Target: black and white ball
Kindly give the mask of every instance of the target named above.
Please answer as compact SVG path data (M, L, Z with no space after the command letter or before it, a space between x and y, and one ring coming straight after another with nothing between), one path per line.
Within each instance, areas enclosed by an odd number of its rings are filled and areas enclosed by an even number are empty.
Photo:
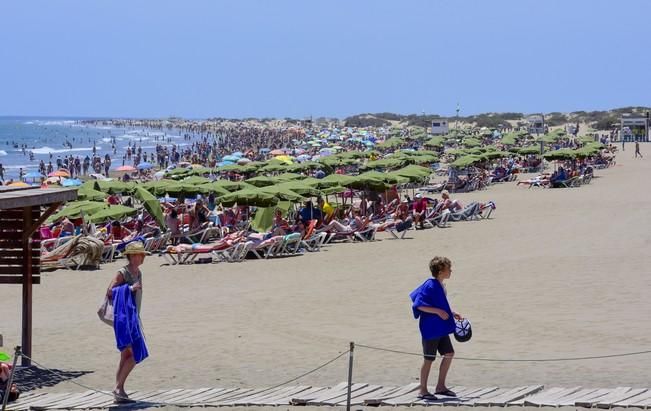
M455 327L454 336L457 341L461 342L465 342L470 340L472 336L472 329L469 320L464 319L462 320L455 320Z

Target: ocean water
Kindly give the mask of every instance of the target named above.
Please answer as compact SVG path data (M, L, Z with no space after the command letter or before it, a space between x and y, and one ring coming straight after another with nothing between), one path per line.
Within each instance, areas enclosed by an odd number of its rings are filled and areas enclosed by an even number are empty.
M81 118L0 117L0 163L5 169L5 178L17 179L20 167L26 172L38 170L39 161L42 160L47 164L50 160L56 169L56 158L70 155L79 156L81 160L87 155L92 157L94 144L98 156L111 155L113 169L122 165L122 158L129 144L142 147L143 152L152 153L157 143L164 143L155 141L156 137L172 137L172 144L178 144L183 140L179 131L168 131L88 125L81 123ZM117 153L113 154L112 141L115 140ZM65 145L66 141L72 144L72 149ZM30 151L34 154L34 159L30 161Z

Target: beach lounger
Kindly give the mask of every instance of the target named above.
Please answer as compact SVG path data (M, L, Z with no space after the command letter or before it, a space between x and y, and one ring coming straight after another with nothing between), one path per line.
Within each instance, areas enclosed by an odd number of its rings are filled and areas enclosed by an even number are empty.
M293 233L283 236L282 240L279 244L274 251L274 255L279 256L289 256L298 254L301 243L302 237L301 233Z
M413 222L409 221L407 222L402 222L402 225L399 223L389 227L385 228L385 231L389 233L394 239L404 239L408 230L413 228Z
M324 232L319 232L321 233L316 233L312 234L309 238L304 238L301 242L301 247L305 248L308 252L316 252L320 251L321 246L324 244L328 236L328 234Z
M284 236L275 236L266 240L256 243L252 241L247 252L249 252L259 259L267 259L271 256L273 256L273 252L277 249L284 240Z
M480 208L480 204L476 202L472 202L466 206L463 210L456 212L452 212L450 215L450 219L453 221L470 221L479 218Z
M480 210L478 215L483 219L489 219L492 213L496 208L496 204L492 201L488 201L487 203L480 205Z

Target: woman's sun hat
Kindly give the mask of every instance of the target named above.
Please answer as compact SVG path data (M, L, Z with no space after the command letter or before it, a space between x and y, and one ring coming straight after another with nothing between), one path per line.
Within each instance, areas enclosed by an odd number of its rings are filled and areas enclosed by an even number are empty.
M461 320L455 320L455 328L454 335L455 339L459 342L466 342L470 340L472 336L472 330L470 322L466 318Z
M139 255L137 254L146 255L151 255L151 253L145 250L144 245L141 241L135 241L130 243L125 247L125 250L121 253L124 255Z

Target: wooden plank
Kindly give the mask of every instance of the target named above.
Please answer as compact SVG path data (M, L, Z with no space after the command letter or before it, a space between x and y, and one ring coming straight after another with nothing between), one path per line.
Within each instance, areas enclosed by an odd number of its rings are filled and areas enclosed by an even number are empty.
M584 388L575 392L559 397L555 399L556 402L554 406L564 406L560 404L569 404L565 406L574 406L574 399L580 398L593 392L598 390L594 388Z
M639 394L633 397L614 403L613 406L618 407L628 407L635 406L634 404L641 402L643 402L648 399L651 399L651 390L646 390L646 391Z
M235 399L245 395L254 391L254 389L248 388L238 388L233 390L219 395L214 398L209 399L202 402L200 406L215 406L220 405L222 401L227 401L231 399Z
M167 397L183 391L183 389L173 389L169 390L162 390L148 397L145 402L152 404L155 404L161 402ZM144 400L140 400L138 401L142 401Z
M18 277L16 276L4 275L0 275L0 284L22 284L23 282L22 276ZM35 284L40 284L40 276L34 276L32 279L32 283Z
M351 392L351 403L359 396L382 388L382 386L378 385L360 384L364 386L358 388L353 384ZM342 395L326 400L320 402L320 404L331 406L337 405L338 403L342 402L346 403L347 397L347 393L345 390Z
M507 403L521 399L529 395L534 394L542 390L545 387L542 385L535 385L533 386L527 386L517 387L497 396L493 396L487 399L481 399L474 404L477 406L506 406Z
M221 388L210 388L209 390L203 393L193 396L186 398L186 400L195 404L199 404L205 399L209 398L214 397L218 394L222 393L228 390L229 389Z
M314 400L321 397L323 395L328 392L337 391L347 387L347 382L342 382L333 387L324 389L323 391L316 393L310 393L310 396L306 395L297 397L291 400L292 405L306 405L310 401Z
M35 189L25 188L21 190L11 191L0 191L0 209L4 210L48 204L59 202L65 202L73 200L77 198L77 189Z
M28 397L21 397L15 402L11 404L11 409L17 411L28 410L30 405L35 402L49 394L41 392L43 393L37 393L32 396Z
M412 383L408 385L400 387L385 387L385 389L376 391L368 395L364 400L364 405L371 406L379 406L383 400L397 397L408 393L414 391L418 389L420 385L419 383Z
M207 402L215 400L227 394L239 390L236 388L228 388L226 389L222 389L218 391L220 392L215 392L211 394L210 395L206 394L206 397L200 399L196 399L195 402L199 406L204 406Z
M68 404L79 402L80 400L93 394L95 392L91 390L88 390L81 393L71 393L65 398L61 400L47 406L48 409L64 409L68 408Z
M414 404L420 404L424 405L431 404L443 404L443 400L434 401L430 402L424 401L418 399L418 386L417 389L406 392L404 394L385 399L381 401L381 405L400 406L408 406ZM459 403L459 399L450 398L453 400L457 400ZM456 389L458 387L451 387L452 389Z
M194 404L193 402L188 400L188 398L191 398L211 390L211 388L199 388L195 389L184 390L186 391L177 395L172 398L166 400L167 403L176 405L177 406L190 406Z
M484 396L498 391L500 389L497 387L477 387L473 388L469 388L462 391L457 398L447 398L441 401L444 406L457 406L459 405L464 406L470 402L481 398Z
M164 405L170 398L174 398L175 396L184 394L184 393L189 390L185 389L169 389L162 393L159 393L147 399L147 403L154 403Z
M273 406L286 405L290 405L292 397L293 397L301 393L303 393L312 388L311 386L295 386L291 387L286 387L286 389L273 395L260 398L256 400L252 401L250 405L264 405Z
M20 257L16 256L10 257L0 257L0 266L23 266L24 262L23 263L24 253ZM40 255L32 255L32 267L37 269L40 264Z
M634 407L637 407L647 409L651 407L651 398L648 397L645 399L637 401L630 406Z
M194 404L193 398L199 395L207 392L213 389L210 388L200 388L196 389L187 390L184 394L176 396L174 398L167 400L168 403L173 404L177 406L193 406Z
M267 405L266 401L271 398L282 396L289 390L297 387L290 387L284 386L282 387L277 387L270 389L265 392L260 392L256 394L242 398L242 402L245 398L247 401L245 406L248 406L256 404L263 405Z
M105 407L113 403L113 395L103 391L101 392L97 392L91 396L87 397L73 405L71 408L76 409L84 409Z
M30 406L31 409L46 409L50 405L54 404L59 401L63 400L71 395L70 393L60 393L56 394L49 394L34 402Z
M271 389L267 388L255 390L243 396L227 400L219 405L232 406L246 406L257 399L266 396L266 395L278 393L280 391L284 390L284 387L277 387Z
M368 396L372 395L376 392L383 389L384 387L380 385L369 385L362 389L355 392L351 393L351 405L362 405L365 401ZM325 403L328 404L331 402L335 405L339 405L339 406L347 404L347 395L335 403L333 402L338 399L333 399Z
M15 258L22 257L25 253L22 247L22 245L20 248L12 249L8 249L0 248L0 257ZM34 249L31 251L33 258L36 257L40 256L40 250L38 249Z
M576 404L580 403L585 404L587 403L591 405L593 400L599 399L599 398L604 396L610 393L611 389L595 389L590 392L584 394L584 395L576 397L572 400L566 399L559 400L558 406L577 406Z
M313 387L299 394L290 399L290 405L305 405L309 401L305 398L310 398L315 397L321 393L326 391L330 388L322 387Z
M170 393L164 396L158 397L158 401L161 403L178 405L183 404L184 399L191 396L199 394L206 391L206 389L184 389L176 393Z
M631 398L648 391L647 389L636 389L631 388L617 396L613 395L605 398L602 398L599 403L595 404L599 408L613 408L614 404L622 401Z
M320 405L324 404L328 401L335 398L340 398L344 395L347 395L347 384L340 389L327 391L318 397L310 401L308 401L307 405ZM351 393L366 387L369 384L361 383L353 383L351 387Z
M529 397L513 402L513 405L534 406L553 406L558 398L560 398L575 393L582 388L581 386L567 388L561 387L555 387L543 390Z

